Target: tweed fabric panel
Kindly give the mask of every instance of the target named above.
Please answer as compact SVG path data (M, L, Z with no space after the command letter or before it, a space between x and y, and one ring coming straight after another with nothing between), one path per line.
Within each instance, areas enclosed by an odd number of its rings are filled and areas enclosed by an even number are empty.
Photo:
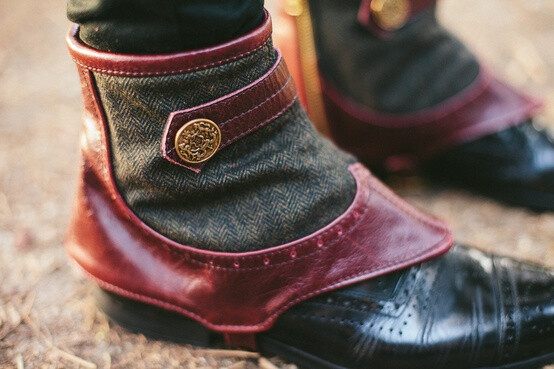
M463 44L440 25L437 21L434 8L422 13L404 27L383 39L376 37L368 30L358 23L357 16L360 0L311 0L309 3L312 16L319 62L322 74L342 92L357 101L378 111L399 113L414 112L440 103L456 94L471 84L479 74L479 64L474 56Z
M143 221L162 234L178 242L211 250L235 252L257 250L291 241L307 235L328 224L346 210L353 200L356 190L355 181L348 171L348 164L355 160L317 134L304 111L297 102L275 121L225 148L208 161L199 175L172 163L162 157L160 147L165 123L170 113L208 102L243 87L263 75L275 62L275 53L272 45L268 44L259 51L245 58L214 68L182 75L136 78L95 74L101 99L107 114L116 183L128 205Z

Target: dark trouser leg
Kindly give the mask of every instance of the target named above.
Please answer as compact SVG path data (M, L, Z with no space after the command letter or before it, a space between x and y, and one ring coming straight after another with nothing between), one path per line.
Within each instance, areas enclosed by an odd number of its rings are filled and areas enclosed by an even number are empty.
M264 17L263 0L137 0L69 0L67 11L68 19L80 25L80 38L88 45L97 49L120 53L142 54L155 53L168 53L205 47L221 43L240 36L260 25Z

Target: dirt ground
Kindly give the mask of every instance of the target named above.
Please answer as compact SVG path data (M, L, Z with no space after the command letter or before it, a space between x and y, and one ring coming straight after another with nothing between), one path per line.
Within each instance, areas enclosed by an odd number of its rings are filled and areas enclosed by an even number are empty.
M76 71L65 49L64 38L68 25L64 17L64 2L51 0L33 1L0 0L0 368L267 368L296 368L273 357L268 360L251 353L210 351L145 339L142 335L130 334L111 324L96 309L90 296L91 285L71 268L61 245L76 181L78 134L81 122L81 104ZM441 18L456 32L498 73L516 84L546 97L547 106L540 119L554 129L554 2L550 0L444 0L440 9ZM521 209L508 207L462 191L434 187L413 178L396 181L391 185L410 201L448 220L454 229L458 240L500 253L512 255L554 266L554 213L537 214Z

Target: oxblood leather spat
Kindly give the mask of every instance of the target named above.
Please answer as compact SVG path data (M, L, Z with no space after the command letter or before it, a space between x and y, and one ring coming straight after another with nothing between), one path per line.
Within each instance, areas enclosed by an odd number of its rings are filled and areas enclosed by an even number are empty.
M269 328L278 315L295 304L318 294L406 267L439 255L448 250L452 242L450 234L443 224L409 208L387 190L359 164L351 168L361 189L349 210L329 226L301 240L261 251L238 254L210 252L175 243L151 230L131 213L113 187L100 178L86 157L83 167L84 182L80 187L67 242L67 251L103 288L122 295L185 314L212 329L225 332L256 332Z
M214 49L214 53L225 59L220 60L212 53L202 50L191 53L191 61L181 54L165 56L159 60L160 65L153 61L156 57L147 57L144 67L140 63L142 56L119 56L86 49L76 38L76 32L69 36L70 50L79 67L85 104L85 122L82 139L82 156L81 177L66 244L69 255L103 288L123 296L181 313L214 330L227 333L230 340L250 345L253 341L248 334L268 329L281 313L297 303L322 293L413 265L446 252L452 245L451 231L440 221L424 214L406 204L387 189L360 164L351 165L350 171L357 181L357 193L351 206L331 224L306 237L290 243L254 252L238 253L212 252L174 242L145 225L126 205L115 185L109 149L109 132L104 112L98 96L92 71L100 71L88 63L91 59L98 65L119 67L118 73L162 73L162 66L172 73L177 70L201 67L206 59L197 59L197 55L203 55L215 65L248 53L248 47L266 43L270 33L270 23L267 19L263 27L242 38ZM215 104L213 113L224 116L223 105ZM274 102L284 110L288 101L279 100ZM231 45L236 54L220 53ZM123 70L122 58L133 67Z

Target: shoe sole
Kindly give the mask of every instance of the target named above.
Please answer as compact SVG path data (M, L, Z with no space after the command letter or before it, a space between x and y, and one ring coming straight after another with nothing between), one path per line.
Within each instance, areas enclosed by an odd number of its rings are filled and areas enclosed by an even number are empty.
M123 297L101 289L97 288L95 292L95 296L99 309L105 313L112 321L131 332L143 334L150 338L205 347L223 347L223 335L206 328L199 323L180 314ZM291 346L265 336L258 336L259 352L265 356L278 356L307 369L350 369L329 362ZM554 352L547 355L516 363L497 367L486 367L472 369L539 369L546 365L554 363Z

